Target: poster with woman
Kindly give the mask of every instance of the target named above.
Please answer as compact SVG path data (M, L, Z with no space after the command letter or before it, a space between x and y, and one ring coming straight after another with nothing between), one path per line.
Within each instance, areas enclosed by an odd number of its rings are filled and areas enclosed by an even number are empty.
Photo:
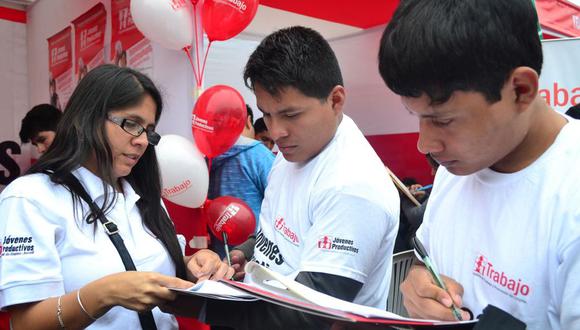
M74 88L72 76L72 57L71 34L71 28L68 27L47 39L48 43L49 65L49 78L48 83L49 99L49 103L56 107L60 110L64 110L66 104Z
M106 11L103 3L99 3L77 18L72 23L75 30L75 74L76 78L75 80L77 84L86 74L91 69L105 63L104 43L106 26Z
M151 42L141 34L135 25L132 18L130 8L130 0L111 0L111 14L112 20L111 25L110 62L120 66L128 66L142 71L146 71L152 67L152 49Z

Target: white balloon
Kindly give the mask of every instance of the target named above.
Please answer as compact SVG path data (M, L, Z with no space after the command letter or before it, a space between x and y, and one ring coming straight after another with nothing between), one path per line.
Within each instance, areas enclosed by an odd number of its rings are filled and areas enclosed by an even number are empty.
M190 45L193 38L193 28L191 8L190 0L184 1L158 0L131 0L130 4L131 14L136 27L141 31L144 36L153 41L157 42L166 48L178 50Z
M176 204L187 207L194 208L200 207L205 202L208 191L209 179L208 168L204 156L197 148L193 142L185 138L178 135L164 135L156 147L156 152L161 174L162 182L162 197Z

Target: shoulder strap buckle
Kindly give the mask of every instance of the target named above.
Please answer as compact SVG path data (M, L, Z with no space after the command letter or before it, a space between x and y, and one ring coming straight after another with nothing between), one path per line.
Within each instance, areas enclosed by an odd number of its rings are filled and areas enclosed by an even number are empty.
M118 233L118 229L117 225L113 222L112 221L108 221L103 223L105 230L109 236L113 235Z

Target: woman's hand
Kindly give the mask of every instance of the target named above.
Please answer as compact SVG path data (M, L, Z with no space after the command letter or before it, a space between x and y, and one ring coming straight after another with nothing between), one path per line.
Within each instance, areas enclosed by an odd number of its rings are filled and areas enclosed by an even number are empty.
M61 318L67 329L83 329L87 327L96 319L102 316L113 307L120 306L140 312L148 311L157 306L163 306L176 299L176 294L167 287L186 288L192 287L193 283L174 277L162 275L158 273L129 271L109 275L89 283L81 288L63 295L36 302L14 305L8 307L11 317L12 329L55 329L60 324L56 312L58 308L62 311ZM80 300L84 309L81 310Z
M100 316L111 307L116 306L122 306L126 308L140 312L148 311L159 305L172 301L176 298L176 294L167 288L179 288L186 289L192 287L194 283L177 278L151 272L147 272L127 271L110 275L89 284L82 289L83 295L88 297L92 294L100 298L100 304L90 306L96 302L93 298L87 301L86 307L90 314L93 310L94 312L90 315Z
M197 252L193 255L185 258L186 266L188 273L188 279L190 279L197 282L209 279L214 280L218 280L224 278L230 279L234 273L234 269L221 261L218 255L210 250L204 249Z

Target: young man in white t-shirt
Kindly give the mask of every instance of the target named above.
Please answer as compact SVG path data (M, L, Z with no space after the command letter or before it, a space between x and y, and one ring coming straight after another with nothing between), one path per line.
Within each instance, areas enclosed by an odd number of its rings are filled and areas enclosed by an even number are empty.
M383 34L379 55L379 71L391 90L400 95L406 108L420 118L418 149L433 156L442 166L438 171L423 223L417 233L445 280L448 293L436 286L423 265L414 266L401 287L405 305L410 315L424 318L453 320L450 304L469 310L477 317L488 304L494 305L526 323L529 329L580 329L580 191L580 174L571 168L580 162L580 123L552 110L538 94L538 79L542 65L542 53L535 8L530 0L489 1L475 0L409 0L401 3ZM471 317L464 310L462 318Z
M265 38L250 57L244 72L245 82L256 94L258 108L263 112L268 131L280 150L272 167L260 215L260 228L253 247L243 255L239 250L232 253L240 264L250 259L321 292L356 303L385 309L391 272L392 255L399 218L399 199L398 194L381 161L354 122L342 112L346 95L338 62L328 42L317 32L303 27L291 27L276 32ZM208 301L207 320L211 324L234 326L239 329L325 329L331 324L314 316L266 303L238 304L228 307L228 303Z

